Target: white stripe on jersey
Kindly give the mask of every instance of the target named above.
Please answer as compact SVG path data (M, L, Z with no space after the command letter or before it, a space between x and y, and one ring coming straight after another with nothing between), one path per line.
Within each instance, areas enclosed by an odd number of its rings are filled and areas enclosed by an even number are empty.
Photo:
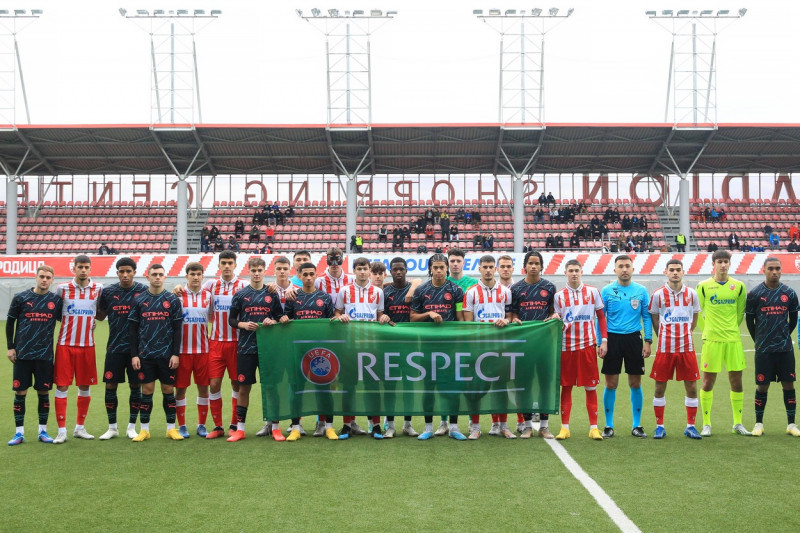
M355 282L355 278L353 275L342 273L341 277L337 278L333 278L327 269L322 277L318 277L315 282L315 288L324 291L329 295L335 308L337 304L339 291L344 286L353 284Z
M362 287L356 284L351 284L340 289L336 305L336 309L341 310L353 320L362 321L376 321L378 311L383 312L384 308L384 295L383 290L369 283L366 287Z
M691 327L695 314L700 313L700 305L698 296L695 290L683 285L680 291L675 292L666 284L654 292L651 298L649 309L650 314L659 314L659 324L657 352L666 353L679 353L694 351Z
M94 329L97 310L97 305L102 289L102 285L90 280L85 287L81 288L73 280L67 283L59 284L56 292L63 300L62 322L57 345L84 347L94 346Z
M238 340L238 330L231 327L228 322L230 308L233 295L247 285L245 281L238 278L226 282L220 278L214 280L210 280L203 284L202 289L211 292L213 313L212 318L212 327L211 340L220 341L234 342Z
M287 288L282 288L276 283L277 289L282 309L285 309L286 300L286 296L287 292L294 290L296 291L297 287L290 282Z
M186 288L181 298L183 314L183 326L181 348L180 354L204 354L209 352L208 325L211 303L211 293L205 290L195 293Z
M469 289L468 289L464 296L463 307L464 311L469 311L473 313L473 321L493 323L502 318L505 318L506 310L506 306L510 306L512 297L510 289L497 281L492 289L480 282Z
M596 311L604 308L600 293L597 288L581 284L577 289L573 289L568 286L556 293L554 300L554 308L564 323L563 330L562 347L563 351L575 351L597 344L595 325Z

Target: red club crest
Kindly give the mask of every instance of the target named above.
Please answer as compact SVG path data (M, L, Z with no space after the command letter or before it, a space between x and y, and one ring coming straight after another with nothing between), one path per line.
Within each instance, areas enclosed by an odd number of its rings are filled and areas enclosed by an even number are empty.
M168 301L164 301L163 303L163 307L166 309L168 309L172 306L171 305Z
M106 373L105 371L104 377L109 380L113 378L113 374L111 371L107 371Z
M444 299L448 301L452 300L452 296L450 292L444 294Z
M316 303L317 307L323 307L324 305L324 303L322 299L317 299L315 303Z
M272 297L270 296L265 296L264 301L269 304L270 303L272 302Z
M142 381L145 379L145 375L144 372L139 372L138 375L139 380Z
M55 303L53 302L48 302L47 307L51 310L55 309Z
M540 292L540 296L543 297L547 297L549 293L548 292L547 290L542 289Z
M19 380L13 380L13 388L19 388L21 384Z
M789 298L786 294L782 294L780 298L782 302L787 303Z
M240 383L244 383L245 379L246 379L244 375L243 374L239 374L237 378L237 379Z

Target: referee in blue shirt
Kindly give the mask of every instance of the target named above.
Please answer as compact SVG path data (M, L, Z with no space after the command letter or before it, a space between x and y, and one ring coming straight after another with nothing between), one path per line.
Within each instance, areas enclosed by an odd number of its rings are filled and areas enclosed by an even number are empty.
M649 313L649 295L645 287L632 281L633 268L632 259L627 255L618 255L614 261L614 271L618 280L604 287L600 293L604 304L608 328L608 353L604 359L601 371L605 378L605 388L603 397L606 425L603 431L603 438L610 438L614 436L614 413L616 398L616 393L623 362L628 378L632 410L632 435L639 438L647 438L641 423L641 413L643 405L643 396L641 388L641 377L645 371L644 359L651 355L652 325ZM644 340L642 336L642 326L644 330Z

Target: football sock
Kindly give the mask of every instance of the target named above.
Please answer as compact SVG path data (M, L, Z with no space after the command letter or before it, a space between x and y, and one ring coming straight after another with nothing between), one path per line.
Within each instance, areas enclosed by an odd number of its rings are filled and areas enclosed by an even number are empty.
M142 431L149 431L149 422L141 422L140 426ZM151 406L152 408L152 405Z
M733 425L742 424L743 398L743 392L738 392L730 391L730 399L732 408L733 416Z
M293 418L292 417L291 422L292 427L299 427L300 425L300 418Z
M176 402L174 394L164 394L163 397L162 404L166 417L166 421L168 425L171 424L174 426L176 419Z
M85 422L88 412L91 399L91 392L88 390L78 390L77 407L77 418L76 425L84 426Z
M523 423L525 428L532 428L532 421L530 420L525 420Z
M763 423L763 417L768 397L766 393L762 393L757 390L756 389L754 402L755 410L756 423Z
M480 421L480 415L470 415L470 420L472 424L479 425ZM493 415L493 423L494 421L494 416L496 415Z
M788 424L792 424L795 423L796 403L796 393L794 388L790 390L783 390L784 402L787 414Z
M412 417L410 416L405 416L404 418L404 422L408 424L409 426L411 425Z
M698 398L693 398L685 397L685 403L687 414L687 426L694 426L696 421L696 417L698 406Z
M129 425L135 425L137 418L139 414L141 399L141 388L137 386L138 387L131 387L130 395L129 400L130 414L129 419Z
M395 424L393 420L387 422L387 428L395 429Z
M153 406L153 394L144 394L144 392L141 396L140 409L140 418L142 430L148 429L149 425L150 417Z
M569 424L572 405L572 386L565 386L561 388L561 412L562 426Z
M598 415L598 405L597 392L594 387L590 387L585 389L586 393L586 404L589 421L591 427L596 427L597 423Z
M61 433L65 432L67 407L67 392L65 391L56 390L54 393L54 399L57 421L57 425Z
M507 424L507 421L508 417L507 413L503 413L496 416L498 416L498 421L503 424Z
M456 425L457 428L458 419L458 415L450 415L449 418L449 423L452 425Z
M432 422L426 422L425 425L424 432L433 432L433 426Z
M231 425L237 425L237 409L238 395L238 391L232 391L232 410Z
M206 424L209 407L209 397L197 397L196 401L197 405L198 415L198 424L202 425Z
M518 423L520 423L520 417L521 417L523 422L526 421L531 421L532 419L533 414L531 413L526 413L522 414L518 414Z
M424 421L426 425L428 424L432 424L433 418L432 416L424 416Z
M499 422L499 415L497 414L491 414L491 419L493 424Z
M47 430L46 423L45 425L39 424L38 429L39 433L44 432L48 431Z
M40 426L46 426L48 420L50 408L49 396L46 392L45 394L38 394L38 417Z
M517 413L517 423L523 423L526 419L524 414L522 413ZM530 420L530 418L527 418L527 420Z
M713 391L706 391L701 389L699 396L702 409L702 418L704 426L711 425L711 413L713 402Z
M186 398L179 400L175 400L176 413L177 423L178 426L186 426Z
M237 405L236 410L236 418L237 430L244 431L248 407Z
M549 418L541 418L540 421L540 429L545 429L549 427Z
M26 395L15 394L13 404L13 408L15 425L17 428L24 427L25 407Z
M372 423L375 424L380 425L380 416L378 415L376 416L372 416L371 419Z
M603 401L605 417L605 425L609 427L614 427L614 421L613 423L614 416L616 397L616 389L611 389L605 388L603 394Z
M117 420L117 416L118 400L117 393L116 389L105 389L105 408L106 408L109 425L116 424Z
M212 417L213 423L215 427L222 427L222 407L221 392L212 393L211 392L209 396L209 405Z
M660 398L654 397L653 400L653 404L656 421L657 426L663 426L664 422L664 415L666 400L664 397Z
M641 416L643 405L643 393L640 387L630 389L630 397L632 409L632 419L633 427L637 427L641 426Z

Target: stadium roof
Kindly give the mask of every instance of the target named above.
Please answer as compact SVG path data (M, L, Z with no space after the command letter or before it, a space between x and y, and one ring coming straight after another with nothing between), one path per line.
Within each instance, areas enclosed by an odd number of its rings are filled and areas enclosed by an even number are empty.
M510 174L509 168L524 174L543 173L613 173L756 172L775 173L800 171L800 124L720 124L716 127L675 127L671 124L548 124L545 129L494 124L375 124L371 126L279 125L202 125L23 125L0 128L0 162L11 174L24 175L184 174L217 175L266 174L342 174L342 166L349 174L359 169L361 174Z

